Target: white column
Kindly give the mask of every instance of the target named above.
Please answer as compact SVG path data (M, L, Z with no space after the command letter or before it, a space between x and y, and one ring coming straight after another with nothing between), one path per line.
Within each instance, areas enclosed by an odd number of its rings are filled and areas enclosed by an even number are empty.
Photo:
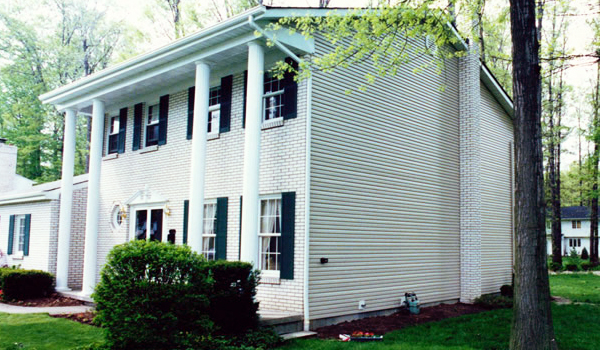
M76 110L72 109L67 109L65 115L63 148L61 189L60 202L60 210L58 240L56 270L56 291L68 291L68 275L71 225L74 169L75 143Z
M252 263L258 268L258 250L259 244L258 237L259 203L259 175L262 107L263 92L264 56L263 48L256 42L249 43L248 62L247 96L244 153L243 182L243 196L241 238L241 260Z
M194 99L194 116L192 146L191 158L190 191L188 236L188 244L195 252L202 252L202 247L203 217L205 177L205 170L207 134L207 127L209 108L210 72L210 68L206 63L198 62L196 66L195 94Z
M82 294L86 295L90 295L94 290L96 282L97 264L97 247L100 199L100 178L102 157L103 137L105 113L105 106L103 101L94 99L93 103L92 130L89 160L89 170L88 191L86 221L84 261L83 282Z

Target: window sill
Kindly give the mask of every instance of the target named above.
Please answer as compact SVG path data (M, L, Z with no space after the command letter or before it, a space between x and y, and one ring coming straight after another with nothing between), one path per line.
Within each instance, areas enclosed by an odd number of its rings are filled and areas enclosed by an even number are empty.
M279 118L267 121L264 121L262 124L262 130L264 130L282 126L284 125L284 121L282 117Z
M22 260L24 259L24 255L22 253L18 253L16 254L11 255L9 256L13 259L11 260Z
M259 284L278 285L282 284L281 283L281 281L279 277L267 276L261 276Z
M216 132L212 133L208 133L207 136L207 140L210 140L219 139L220 135L219 132Z
M157 151L159 149L157 144L152 146L149 146L142 149L140 151L141 154Z
M101 159L104 161L109 161L107 160L117 159L118 157L118 153L110 153L112 154L108 154Z

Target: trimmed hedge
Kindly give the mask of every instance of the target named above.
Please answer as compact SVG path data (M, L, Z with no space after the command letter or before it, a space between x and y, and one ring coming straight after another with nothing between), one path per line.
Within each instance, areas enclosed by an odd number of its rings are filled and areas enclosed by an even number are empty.
M217 260L208 263L211 276L214 281L210 295L210 318L215 324L217 334L241 334L248 330L258 328L258 314L257 316L258 303L253 300L256 294L256 288L259 279L257 271L253 270L252 265L248 263L232 261Z
M273 336L258 329L258 303L254 301L259 274L248 263L225 261L206 262L202 256L191 251L189 247L151 241L134 241L115 247L110 253L93 297L96 303L97 316L95 320L107 330L107 346L112 349L203 349L234 348L238 345L223 340L228 339L246 339L242 334L258 334L258 338L268 344Z
M179 246L152 241L136 240L113 248L101 273L101 279L93 295L96 305L97 316L96 320L107 329L107 342L110 349L187 349L200 342L211 333L212 323L208 316L209 300L207 296L211 289L212 281L209 277L207 267L202 256L193 252L186 246Z
M2 292L1 298L5 300L23 300L44 297L54 292L54 276L48 272L37 270L28 270L12 268L0 268L0 289Z

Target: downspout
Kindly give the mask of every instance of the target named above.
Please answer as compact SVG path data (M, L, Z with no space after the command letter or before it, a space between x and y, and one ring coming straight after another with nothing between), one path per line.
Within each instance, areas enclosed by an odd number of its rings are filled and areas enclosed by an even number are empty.
M304 242L304 262L303 285L303 307L304 331L310 331L309 304L309 290L308 286L309 276L309 258L310 206L310 171L311 129L312 107L312 75L309 75L306 86L306 122L305 126L306 130L305 136L306 140L305 155L305 225L304 229L305 233ZM258 32L273 42L276 47L300 64L304 61L296 55L288 48L266 32L254 22L254 18L251 14L248 18L248 24Z

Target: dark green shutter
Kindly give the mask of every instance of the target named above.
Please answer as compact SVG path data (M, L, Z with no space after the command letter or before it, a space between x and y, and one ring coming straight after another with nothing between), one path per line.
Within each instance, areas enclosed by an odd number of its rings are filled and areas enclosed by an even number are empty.
M7 254L9 255L13 253L14 237L15 216L16 215L11 215L9 221L9 228L8 241Z
M24 240L23 255L28 257L29 253L29 248L30 234L31 214L26 214L25 217L25 225Z
M183 244L187 244L188 236L188 229L189 209L189 200L184 200L183 227Z
M228 199L226 196L221 198L217 198L216 213L216 240L215 244L216 252L216 259L226 260L227 242L227 233Z
M241 242L242 224L242 214L243 200L243 196L240 196L240 200L239 221L239 237L238 244L239 242L238 251L238 260L241 260Z
M167 133L168 119L169 99L169 95L164 95L160 97L159 108L159 118L158 145L165 145L167 142Z
M229 132L230 130L232 92L233 75L230 75L225 77L221 78L221 88L220 105L220 133Z
M140 148L141 140L142 125L143 113L143 103L139 103L134 106L134 120L133 137L133 141L132 150L135 151Z
M123 107L120 111L119 124L118 145L118 153L124 153L125 151L126 132L127 122L127 115L128 109Z
M295 224L295 192L287 192L282 194L281 208L282 216L281 220L282 224L281 229L281 262L280 279L294 279L294 246Z
M296 118L297 114L297 83L294 79L295 73L289 72L285 72L283 82L284 92L282 98L282 112L284 120ZM296 70L298 70L298 63L290 58L286 58L285 62L289 64Z
M188 90L188 109L187 130L187 140L192 139L193 131L194 106L195 96L195 87L190 87Z
M247 94L247 86L248 74L247 70L245 71L244 72L244 80L243 99L243 108L242 123L242 127L245 128L246 114Z

